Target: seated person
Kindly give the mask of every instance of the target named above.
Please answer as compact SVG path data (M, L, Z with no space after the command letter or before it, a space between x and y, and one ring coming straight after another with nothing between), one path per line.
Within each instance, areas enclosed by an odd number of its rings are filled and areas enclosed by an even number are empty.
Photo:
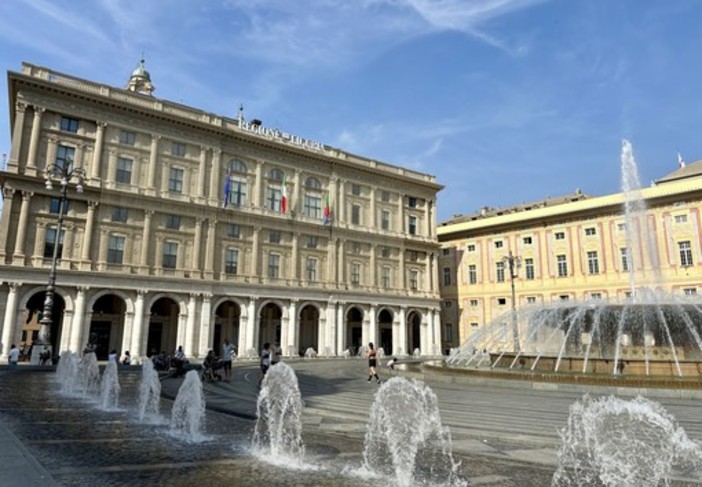
M395 364L397 363L397 359L394 357L388 361L387 366L389 369L394 370L395 368Z

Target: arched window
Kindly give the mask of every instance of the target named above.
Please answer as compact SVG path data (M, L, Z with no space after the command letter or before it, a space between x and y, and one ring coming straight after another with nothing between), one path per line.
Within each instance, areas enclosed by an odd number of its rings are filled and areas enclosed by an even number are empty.
M233 173L240 173L244 174L247 173L247 168L245 164L241 161L237 159L231 159L228 164L228 169Z
M283 172L277 169L272 169L269 173L269 179L273 181L279 181L283 182L284 176Z
M305 187L306 187L310 189L321 189L321 184L320 182L317 178L313 177L308 177L305 183Z

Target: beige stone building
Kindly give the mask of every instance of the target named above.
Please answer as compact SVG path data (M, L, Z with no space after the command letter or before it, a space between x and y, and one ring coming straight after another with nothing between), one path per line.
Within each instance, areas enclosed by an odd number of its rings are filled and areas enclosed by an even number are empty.
M437 229L441 248L439 275L442 301L442 324L447 329L457 323L459 334L453 344L461 343L496 317L510 310L512 305L510 253L519 267L514 267L515 307L558 300L577 300L600 299L618 302L630 296L630 269L635 270L636 286L646 286L675 293L698 294L702 285L702 215L702 160L681 168L662 178L654 186L641 189L640 195L647 207L645 220L636 225L639 232L631 238L642 245L635 245L633 255L627 252L627 228L624 215L625 194L621 193L600 197L589 197L578 191L562 197L497 209L487 209L442 223Z
M10 343L32 342L31 328L40 314L57 234L59 256L51 338L55 353L81 350L89 340L96 344L99 358L105 358L109 350L130 351L134 358L183 345L187 355L197 359L229 337L243 356L254 356L264 342L279 342L284 355L297 355L311 348L321 356L337 355L373 341L390 354L435 354L441 350L440 301L438 289L438 242L435 230L437 183L433 176L364 158L239 117L229 118L153 97L151 78L141 61L124 90L28 64L8 75L12 144L7 171L0 174L4 201L0 227L0 286L1 360L6 360ZM60 200L59 183L47 190L46 171L51 165L85 171L84 192L78 193L75 179L68 184L62 231L58 232Z

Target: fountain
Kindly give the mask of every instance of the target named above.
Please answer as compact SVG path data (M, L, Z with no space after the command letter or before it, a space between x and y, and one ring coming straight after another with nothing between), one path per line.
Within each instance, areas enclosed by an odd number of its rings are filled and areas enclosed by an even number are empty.
M413 379L409 380L402 377L393 377L383 384L375 395L366 432L363 455L365 470L394 479L396 485L403 487L413 485L467 485L457 475L459 464L452 458L451 436L447 427L442 426L436 395L424 384Z
M281 362L270 368L263 381L257 403L257 420L254 432L253 447L260 457L288 467L301 467L305 451L302 439L302 427L301 423L302 401L297 378L293 369L286 364Z
M154 369L152 361L148 358L144 358L142 364L142 369L141 380L139 384L139 396L137 409L139 421L144 421L148 416L154 419L159 416L160 406L161 384L159 379L158 372Z
M100 378L100 371L95 353L85 353L78 364L77 385L77 392L85 398L88 399L95 398L99 392Z
M72 394L76 392L77 384L79 361L77 354L67 351L62 352L56 371L57 378L61 386L61 392L65 394Z
M314 348L310 347L308 348L307 348L304 354L304 357L307 358L316 358L318 355Z
M702 374L702 302L698 297L663 292L654 231L648 227L648 219L631 145L626 139L621 145L622 189L625 195L626 258L629 269L629 298L614 304L598 298L581 302L561 301L523 307L500 316L471 336L446 362L450 366L476 366L483 363L485 355L475 352L489 350L489 367L514 370L652 376L698 376ZM654 272L647 272L645 286L637 282L635 257L652 264Z
M99 402L100 406L103 410L116 410L118 405L120 389L118 375L117 362L108 362L101 379L100 386Z
M611 396L593 400L587 395L571 406L567 426L559 432L562 442L558 455L559 463L551 484L555 487L599 485L624 486L657 486L662 482L668 486L673 466L683 467L693 472L699 472L702 465L702 452L701 445L689 439L683 429L678 426L674 418L659 404L640 397L627 401Z
M200 442L204 440L202 433L205 419L205 399L201 382L198 371L192 370L187 372L174 402L171 415L170 428L172 435L187 442Z

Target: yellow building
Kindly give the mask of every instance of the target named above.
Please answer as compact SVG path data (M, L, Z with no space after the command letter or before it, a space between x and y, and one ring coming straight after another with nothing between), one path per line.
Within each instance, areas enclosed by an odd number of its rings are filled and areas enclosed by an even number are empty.
M601 299L616 302L630 297L630 267L634 270L636 284L675 293L696 294L702 285L701 247L702 229L702 160L681 168L639 192L647 208L631 240L640 243L630 255L627 251L627 226L624 215L625 193L620 193L599 197L590 197L578 191L566 196L499 209L486 208L474 214L455 218L439 225L437 232L442 249L439 265L444 337L454 324L458 324L458 334L449 345L456 346L493 319L511 308L513 282L516 308L527 304L563 300ZM514 280L510 274L510 260L514 265Z

